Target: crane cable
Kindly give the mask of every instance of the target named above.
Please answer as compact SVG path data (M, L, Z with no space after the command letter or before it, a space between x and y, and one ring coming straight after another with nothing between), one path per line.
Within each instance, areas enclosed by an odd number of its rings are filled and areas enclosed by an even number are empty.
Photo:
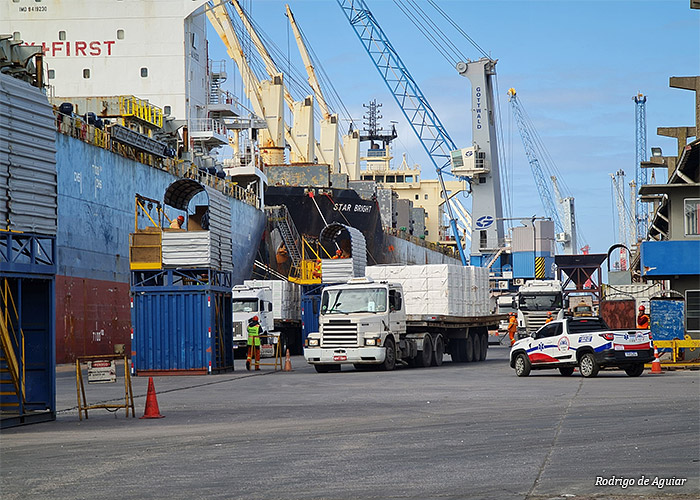
M453 47L451 53L448 49L449 45L453 45L438 28L434 26L434 22L427 16L419 6L414 5L413 10L401 3L401 0L393 0L395 4L402 12L431 44L450 65L455 66L459 60L455 56L457 49Z
M466 39L481 53L483 57L489 58L488 54L457 24L442 9L436 4L434 0L427 0L447 21L449 23Z

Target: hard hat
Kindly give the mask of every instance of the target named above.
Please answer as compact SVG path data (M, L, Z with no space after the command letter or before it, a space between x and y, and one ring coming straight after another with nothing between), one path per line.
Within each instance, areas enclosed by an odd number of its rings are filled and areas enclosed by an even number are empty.
M547 315L551 317L552 313L550 310L547 314Z
M341 255L342 253L343 252L339 249L336 250L336 255Z
M252 321L257 322L259 320L258 316L253 316Z
M184 220L184 216L181 215L177 217L177 220L181 221L179 222L184 222L185 218Z
M645 307L644 305L640 305L639 307L639 311L645 311Z

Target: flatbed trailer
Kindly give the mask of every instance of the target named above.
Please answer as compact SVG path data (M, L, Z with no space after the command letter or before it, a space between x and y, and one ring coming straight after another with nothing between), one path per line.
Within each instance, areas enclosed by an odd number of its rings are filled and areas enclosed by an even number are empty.
M304 351L305 359L321 373L339 369L344 364L352 364L357 368L372 365L391 371L396 365L417 366L441 366L444 354L449 354L453 362L461 363L482 361L486 358L488 346L488 330L497 328L499 321L507 315L491 314L466 316L431 314L407 314L402 284L384 281L376 282L367 278L350 280L347 284L331 286L324 289L320 310L321 316L319 332L309 333Z

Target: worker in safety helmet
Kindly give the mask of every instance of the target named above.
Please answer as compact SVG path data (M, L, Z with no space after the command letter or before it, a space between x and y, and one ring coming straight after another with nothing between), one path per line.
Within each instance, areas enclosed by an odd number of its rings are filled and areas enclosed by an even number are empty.
M183 216L181 215L177 217L177 218L172 220L170 224L170 228L181 229L183 224L185 220Z
M247 352L246 369L251 370L251 364L253 357L255 360L255 370L260 371L260 347L261 343L260 341L261 327L259 323L259 317L254 316L249 319L247 330L248 334L247 343L248 350Z
M547 318L545 322L545 324L549 323L549 322L553 321L554 317L553 319L552 313L550 310L547 314Z
M509 321L508 326L508 332L510 340L512 346L515 342L515 335L517 331L517 321L516 314L514 313L510 313Z
M645 312L645 306L640 304L639 309L639 313L637 319L637 329L650 329L650 320L649 316Z

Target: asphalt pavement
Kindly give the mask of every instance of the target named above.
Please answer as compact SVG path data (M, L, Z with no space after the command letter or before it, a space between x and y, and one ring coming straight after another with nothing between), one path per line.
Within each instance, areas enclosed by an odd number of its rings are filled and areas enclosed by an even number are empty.
M168 498L313 499L612 498L698 498L700 494L700 371L679 371L629 378L620 370L603 370L597 378L563 377L556 371L540 371L519 379L508 365L506 347L490 346L488 359L482 363L455 364L447 362L439 368L403 368L390 372L353 370L318 375L301 357L292 357L293 372L276 372L268 365L259 372L247 372L239 360L234 372L218 375L153 377L161 419L125 418L125 411L90 410L88 420L78 418L75 373L70 366L57 369L57 421L2 430L0 437L0 499ZM116 384L90 384L86 389L89 403L123 401L124 387L121 376ZM137 418L143 415L149 377L132 378Z

